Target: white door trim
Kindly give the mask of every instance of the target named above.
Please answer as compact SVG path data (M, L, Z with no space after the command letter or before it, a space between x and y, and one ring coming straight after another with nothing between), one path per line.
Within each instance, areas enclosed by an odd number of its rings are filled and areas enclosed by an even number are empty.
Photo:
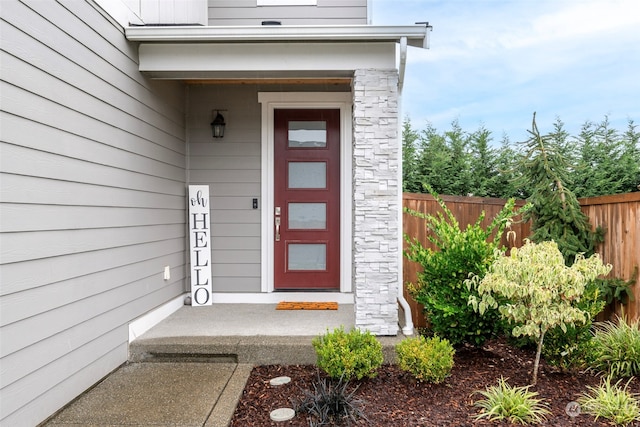
M340 201L341 232L340 239L340 293L352 293L352 201L352 94L348 92L259 92L258 101L262 106L261 183L262 210L261 215L261 291L267 293L274 291L274 256L273 252L274 230L274 127L274 109L279 108L333 108L340 109L341 148L340 173L341 190Z

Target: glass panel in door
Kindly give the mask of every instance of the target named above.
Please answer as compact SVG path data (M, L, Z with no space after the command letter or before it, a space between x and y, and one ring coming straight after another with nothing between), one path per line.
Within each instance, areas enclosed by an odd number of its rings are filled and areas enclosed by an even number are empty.
M320 243L306 243L302 244L298 243L291 243L287 245L288 259L287 269L291 271L300 270L317 270L322 271L326 270L326 244Z
M326 229L326 203L288 203L288 229Z
M326 172L327 168L326 162L297 162L293 161L288 163L288 188L293 189L322 189L326 188Z
M326 147L327 141L327 134L326 121L288 121L288 147L293 148L319 148Z

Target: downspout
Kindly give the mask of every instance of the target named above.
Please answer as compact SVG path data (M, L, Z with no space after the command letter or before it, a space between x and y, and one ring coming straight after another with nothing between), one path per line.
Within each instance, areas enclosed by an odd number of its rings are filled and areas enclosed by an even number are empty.
M403 334L408 336L414 334L414 326L412 320L412 315L410 306L404 296L403 273L403 241L402 212L400 212L400 223L398 241L399 249L399 258L398 262L399 268L399 275L398 279L399 287L397 299L404 312L405 321L405 325L402 329ZM400 40L399 72L398 85L398 117L399 121L398 125L400 130L402 117L401 112L401 99L406 65L407 51L407 38L403 36ZM402 162L399 160L398 175L398 181L402 187ZM402 153L402 132L398 132L398 142L399 152ZM402 191L398 191L398 203L401 208L403 201L402 195Z
M399 288L397 299L404 312L405 318L405 325L402 329L403 335L413 335L414 331L414 325L412 319L411 309L407 301L404 296L403 269L403 252L401 249L398 254L399 276L398 278ZM401 106L402 89L403 89L407 55L407 37L401 37L400 41L398 91L398 109L399 127L402 119ZM429 33L432 29L428 22L416 22L416 24L425 24L426 30L422 48L429 49ZM399 248L403 247L404 240L403 235L403 227L399 226L398 241ZM398 170L398 182L402 184L402 163L400 160ZM399 152L402 153L402 132L398 132L398 140ZM399 191L398 198L399 206L403 206L402 191ZM400 212L400 222L402 225L402 212Z
M401 37L399 43L400 47L399 60L399 68L398 91L398 96L400 101L402 93L403 86L406 67L407 51L407 37ZM399 103L399 114L401 106L400 108L401 103ZM400 142L402 142L402 139L400 135Z

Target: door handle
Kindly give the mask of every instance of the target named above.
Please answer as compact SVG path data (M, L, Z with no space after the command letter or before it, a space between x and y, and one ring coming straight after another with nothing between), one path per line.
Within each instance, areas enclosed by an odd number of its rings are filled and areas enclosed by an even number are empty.
M275 241L280 241L280 229L281 219L280 217L276 217L275 220Z

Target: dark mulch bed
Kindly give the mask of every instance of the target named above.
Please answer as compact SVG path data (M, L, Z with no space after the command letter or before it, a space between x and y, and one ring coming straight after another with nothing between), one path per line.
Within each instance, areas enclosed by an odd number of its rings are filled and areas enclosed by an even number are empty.
M524 386L530 382L534 356L533 351L514 348L500 341L493 341L480 348L463 348L456 350L455 363L451 376L442 384L419 383L393 365L385 365L379 369L377 377L351 383L360 385L355 395L364 401L364 412L369 422L362 419L355 425L362 426L425 426L509 426L508 422L475 421L473 417L480 411L472 404L481 397L473 392L495 384L502 375L513 386ZM269 414L272 410L283 407L292 407L292 401L298 401L302 398L304 389L312 390L312 383L318 380L318 369L314 366L257 366L250 376L231 423L232 427L277 426L310 426L305 414L299 414L290 421L276 423L270 420ZM606 420L594 421L593 416L582 414L573 419L566 414L565 407L590 385L597 386L601 378L587 373L561 373L541 362L538 383L533 389L547 402L552 413L541 426L608 426ZM279 376L290 376L293 382L282 386L274 387L269 384L269 380ZM635 378L629 386L629 391L640 394L640 380ZM633 425L640 427L640 422Z

